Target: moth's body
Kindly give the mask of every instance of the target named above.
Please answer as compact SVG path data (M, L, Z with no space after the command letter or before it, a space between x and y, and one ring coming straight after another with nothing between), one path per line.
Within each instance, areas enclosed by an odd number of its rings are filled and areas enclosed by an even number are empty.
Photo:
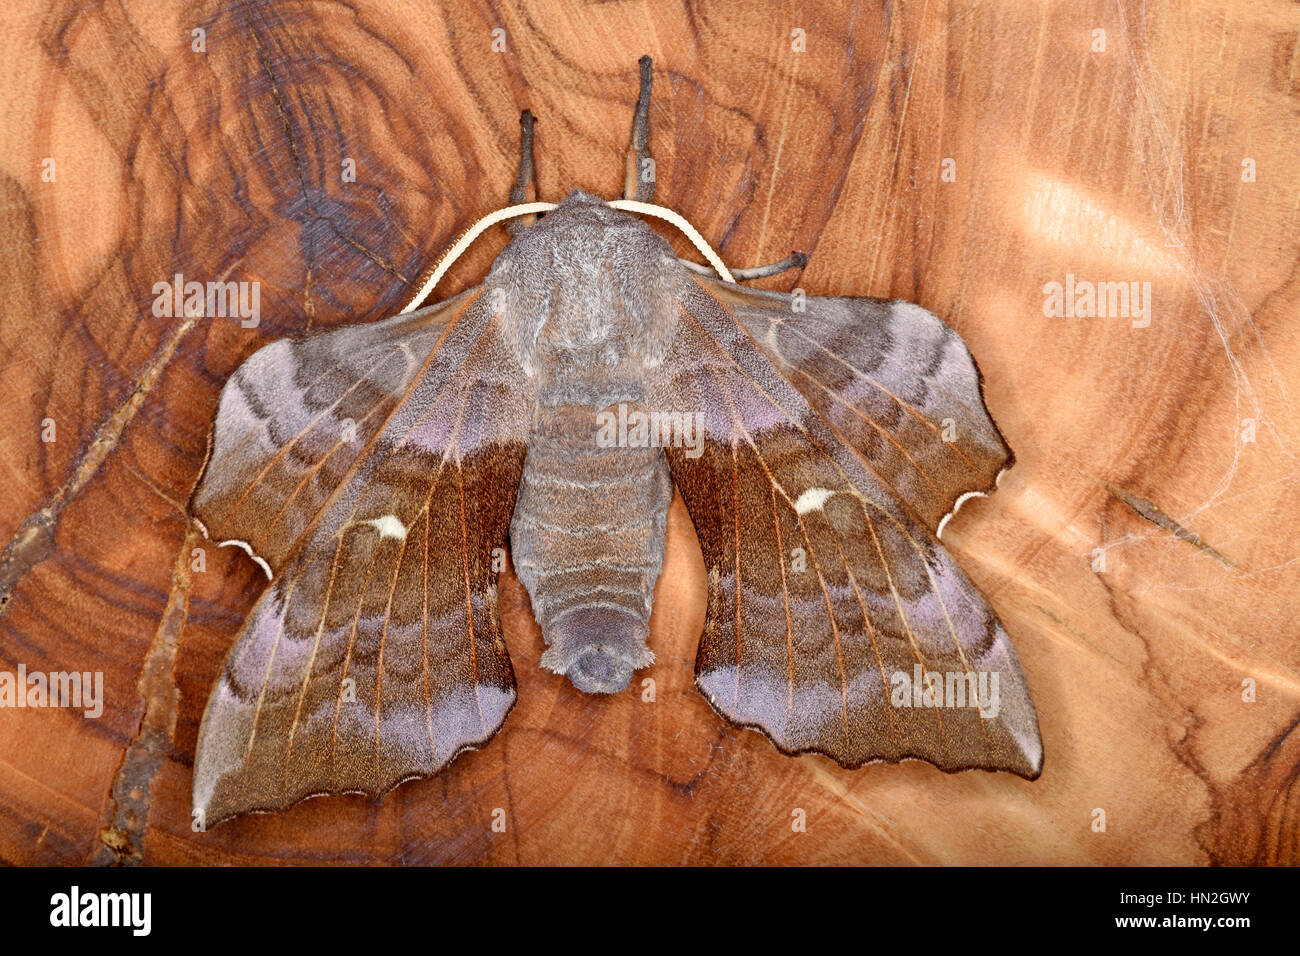
M506 334L520 344L522 365L535 381L537 404L510 534L515 569L531 596L534 612L548 647L541 664L557 673L565 673L581 691L609 694L625 688L634 671L654 661L647 643L654 585L662 567L667 510L673 493L667 460L659 447L619 447L598 441L600 413L647 408L646 372L661 361L671 312L661 271L670 267L682 282L687 278L666 243L643 223L577 191L537 225L526 231L500 255L484 287L512 318ZM547 278L563 268L574 280L559 287Z

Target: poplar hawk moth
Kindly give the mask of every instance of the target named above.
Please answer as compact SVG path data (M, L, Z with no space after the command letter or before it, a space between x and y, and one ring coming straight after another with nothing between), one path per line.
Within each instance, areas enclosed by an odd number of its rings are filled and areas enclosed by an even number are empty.
M642 219L577 190L543 216L512 223L514 237L477 288L385 321L318 332L264 346L236 371L222 392L208 457L190 507L206 535L248 549L271 577L225 662L203 717L195 759L193 801L208 826L245 811L282 809L311 794L384 791L410 777L431 775L497 733L515 701L515 680L497 613L497 554L508 544L547 646L541 664L589 694L616 693L655 658L647 642L653 590L663 562L667 509L676 487L694 524L708 572L706 621L695 664L696 686L726 721L762 732L785 754L818 752L851 769L872 761L925 760L947 771L984 767L1036 778L1043 758L1036 716L1013 648L995 614L938 541L942 524L968 494L990 492L1013 456L985 408L980 375L961 337L928 310L896 299L806 297L748 289L684 262ZM993 675L997 708L899 706L895 696L923 674ZM637 174L646 157L651 66L644 57L624 198L648 203L654 180ZM527 112L516 203L532 194L532 120ZM682 441L630 441L649 421Z

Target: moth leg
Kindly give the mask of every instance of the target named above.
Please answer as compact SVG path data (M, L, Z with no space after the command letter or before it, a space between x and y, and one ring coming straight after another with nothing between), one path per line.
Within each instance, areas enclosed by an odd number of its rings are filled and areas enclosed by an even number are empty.
M521 147L518 177L509 194L510 205L514 205L535 201L537 197L533 156L533 138L534 120L530 110L523 110L520 117L521 131ZM507 229L512 236L516 236L537 221L538 214L530 214L510 220L507 224Z
M633 121L631 141L626 156L625 184L623 198L649 203L653 201L655 186L655 171L654 162L650 155L648 137L649 107L652 84L652 60L648 54L639 60L640 74L640 88Z
M807 264L807 255L796 251L784 259L767 265L744 268L734 268L730 270L734 278L741 280L755 279L777 274L792 269L801 268ZM716 271L709 266L684 259L680 259L683 265L695 273L714 278L718 277Z

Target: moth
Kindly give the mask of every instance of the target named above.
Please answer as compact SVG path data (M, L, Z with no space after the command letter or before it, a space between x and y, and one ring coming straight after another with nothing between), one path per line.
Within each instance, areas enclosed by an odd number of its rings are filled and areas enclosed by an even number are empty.
M277 341L254 353L225 385L192 511L207 536L248 550L271 578L227 658L203 716L194 766L193 809L208 826L245 811L282 809L311 794L384 792L407 778L430 775L497 733L516 699L514 675L499 623L496 579L507 543L547 645L541 664L588 694L617 693L654 660L647 629L674 487L685 500L708 569L707 616L695 666L696 686L725 720L761 731L785 754L820 753L851 769L873 761L925 760L945 770L997 768L1035 779L1043 757L1036 717L1016 655L997 617L937 540L945 520L968 495L990 492L1013 456L984 406L981 377L962 339L933 314L907 301L797 296L742 288L713 255L714 270L690 269L643 219L578 190L556 205L514 205L530 213L478 288L390 319ZM643 58L623 206L653 210L653 178L644 176L652 64ZM532 119L525 112L516 204L532 195Z

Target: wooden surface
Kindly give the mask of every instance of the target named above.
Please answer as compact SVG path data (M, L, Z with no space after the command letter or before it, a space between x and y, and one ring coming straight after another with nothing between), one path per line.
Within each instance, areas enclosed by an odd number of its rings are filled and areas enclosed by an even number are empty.
M0 858L12 863L512 862L867 863L1295 863L1300 857L1300 625L1297 621L1300 418L1300 7L1288 2L953 2L815 5L536 2L478 7L417 1L165 3L14 0L0 29L6 110L1 124L0 517L0 669L103 671L107 703L98 721L69 710L0 709ZM537 114L539 193L553 201L575 186L613 197L620 188L639 55L656 58L652 132L660 201L679 210L735 265L810 252L808 268L766 284L818 293L908 297L943 316L966 338L986 377L988 404L1019 459L994 496L967 504L944 539L1001 616L1019 652L1042 723L1046 767L1038 782L976 771L949 776L920 763L845 771L821 757L785 758L757 734L727 728L692 687L690 671L702 618L702 561L678 502L654 622L656 700L585 697L537 666L542 644L518 584L503 585L507 638L519 680L519 703L500 736L432 780L406 783L380 800L338 796L192 833L188 807L197 724L221 662L264 579L237 549L212 550L197 573L184 505L198 474L220 386L243 358L276 336L389 315L456 232L503 203L514 172L520 108ZM152 285L174 275L260 282L262 323L154 318ZM1077 279L1151 283L1151 322L1045 316L1045 284ZM497 228L454 268L441 295L476 282L507 239ZM343 158L356 160L357 182L342 182ZM206 53L191 50L193 28L206 30Z

